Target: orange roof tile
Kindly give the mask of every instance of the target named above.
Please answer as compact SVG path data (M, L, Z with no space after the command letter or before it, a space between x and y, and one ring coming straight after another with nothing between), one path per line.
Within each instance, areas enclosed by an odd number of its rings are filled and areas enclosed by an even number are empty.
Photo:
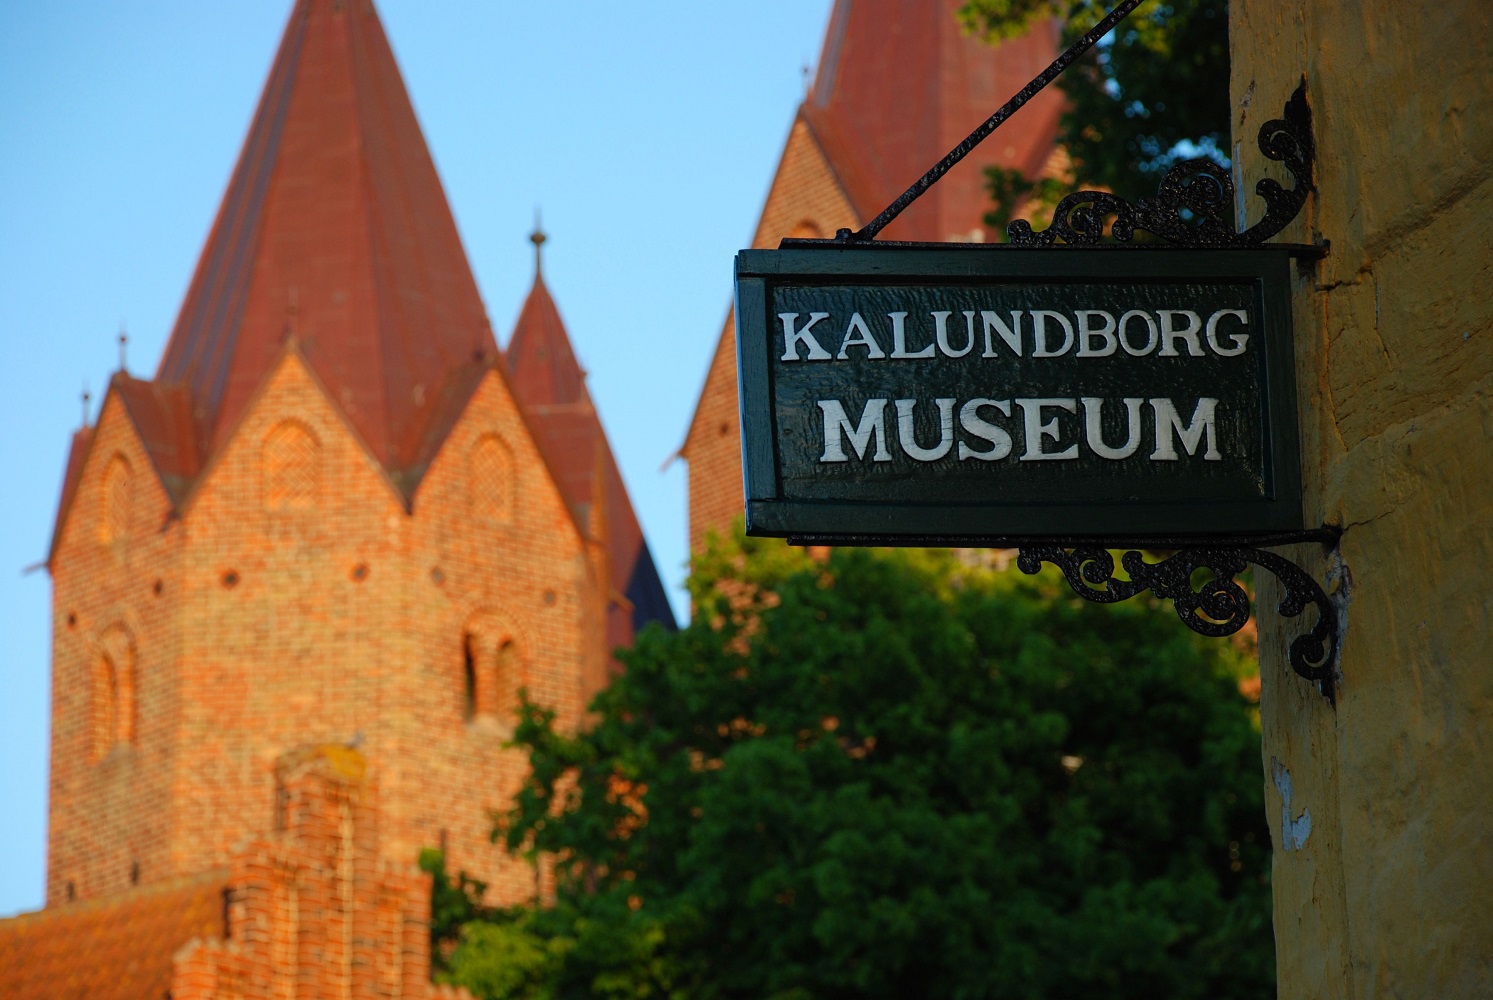
M836 0L812 92L801 110L860 216L868 222L1050 62L1057 54L1057 23L1040 23L1024 36L993 48L962 34L955 14L962 0ZM886 239L945 240L976 228L988 207L982 167L999 164L1037 176L1050 153L1062 105L1061 94L1049 87L899 217L883 234Z
M221 939L225 933L223 889L228 885L228 872L214 871L194 877L163 882L88 901L63 905L0 921L0 997L17 1000L156 1000L167 995L173 978L172 956L193 938Z
M94 428L85 426L74 432L70 444L58 506L58 514L54 524L53 535L49 548L48 565L56 552L66 514L74 496L85 459L94 436Z
M632 603L631 625L634 630L655 619L671 629L675 624L664 590L598 415L586 386L585 377L559 312L537 268L535 280L505 351L513 393L532 420L538 441L562 491L581 523L586 523L598 503L603 511L612 590ZM613 628L608 642L620 646L631 640L630 629Z
M248 137L155 379L190 388L201 450L216 449L277 358L286 335L295 332L308 363L384 467L394 473L410 465L421 450L438 394L455 367L477 355L495 356L496 347L449 207L393 57L371 2L300 0L295 6Z
M196 440L191 398L185 387L161 384L134 378L121 371L112 378L111 388L118 392L125 408L132 420L173 504L182 500L199 470L200 453Z

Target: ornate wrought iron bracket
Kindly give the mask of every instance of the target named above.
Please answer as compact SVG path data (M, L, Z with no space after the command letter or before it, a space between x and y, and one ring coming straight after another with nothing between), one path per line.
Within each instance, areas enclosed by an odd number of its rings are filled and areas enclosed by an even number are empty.
M1335 676L1339 631L1337 606L1313 577L1280 554L1234 543L1193 545L1179 549L1157 562L1147 562L1143 552L1132 548L1119 558L1127 578L1116 578L1114 555L1099 543L1072 546L1060 544L1029 545L1018 549L1017 565L1024 573L1037 574L1045 561L1057 565L1077 595L1097 603L1118 603L1147 591L1172 603L1180 619L1194 632L1215 638L1237 633L1250 618L1250 596L1235 579L1250 563L1270 571L1286 588L1277 611L1287 618L1299 617L1309 604L1318 612L1313 626L1295 637L1289 645L1289 661L1296 674L1315 683L1322 694L1335 706ZM1334 543L1339 532L1330 528L1323 532L1305 533L1301 540L1330 538ZM1212 575L1195 588L1192 579L1201 569Z
M1007 230L1011 245L1048 248L1059 241L1072 245L1096 245L1102 239L1106 220L1113 217L1110 234L1118 243L1130 243L1138 231L1148 232L1171 244L1193 248L1237 248L1258 246L1277 234L1296 217L1311 190L1315 147L1304 78L1285 106L1282 117L1265 122L1258 134L1258 147L1267 158L1284 164L1294 180L1289 190L1272 178L1261 179L1254 190L1267 204L1265 215L1253 226L1239 231L1226 216L1235 201L1235 188L1230 172L1208 158L1195 158L1178 163L1161 179L1157 195L1132 203L1108 192L1080 191L1061 199L1046 230L1034 232L1028 220L1014 220Z
M1082 190L1061 199L1046 230L1034 231L1028 220L1014 220L1007 229L1010 245L1024 247L1099 246L1110 218L1109 234L1117 245L1139 248L1158 244L1134 241L1137 232L1146 232L1163 242L1182 247L1227 249L1259 246L1282 230L1296 217L1312 189L1315 148L1304 76L1278 118L1264 123L1258 134L1258 147L1268 159L1283 163L1293 178L1290 189L1271 178L1260 179L1254 190L1266 203L1266 213L1255 225L1245 228L1226 218L1235 204L1235 186L1230 172L1209 158L1195 158L1178 163L1161 179L1157 194L1132 203L1109 192ZM1124 0L916 181L867 225L856 231L838 229L834 242L845 244L870 243L889 224L992 133L1121 22L1142 0ZM1327 253L1327 243L1290 247L1300 257L1321 257Z

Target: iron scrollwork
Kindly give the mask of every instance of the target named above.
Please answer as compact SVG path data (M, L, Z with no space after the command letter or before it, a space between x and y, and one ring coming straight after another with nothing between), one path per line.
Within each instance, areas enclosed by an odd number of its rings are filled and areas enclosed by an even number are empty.
M1113 217L1110 233L1118 243L1131 243L1138 231L1146 231L1170 243L1190 248L1238 248L1258 246L1277 234L1296 217L1311 190L1315 152L1304 78L1285 106L1282 118L1266 121L1258 135L1258 147L1267 158L1284 164L1295 182L1289 189L1270 177L1259 180L1255 189L1268 207L1259 222L1240 233L1229 218L1236 191L1230 172L1206 157L1179 162L1162 178L1156 195L1133 203L1107 192L1081 190L1059 201L1048 229L1035 233L1027 220L1016 220L1007 228L1010 244L1031 247L1049 247L1060 241L1073 245L1095 246L1102 240L1106 220Z
M1251 609L1250 597L1235 579L1250 562L1271 572L1286 588L1277 610L1285 617L1298 617L1310 603L1316 608L1317 618L1311 629L1291 640L1288 658L1296 674L1316 684L1328 701L1335 704L1334 677L1338 638L1337 609L1317 581L1292 562L1275 553L1250 547L1186 547L1156 563L1147 562L1140 550L1125 551L1119 561L1129 579L1116 578L1114 554L1100 546L1039 545L1019 549L1017 566L1028 575L1039 572L1044 561L1056 564L1079 597L1098 603L1117 603L1147 591L1172 602L1180 620L1195 632L1209 637L1224 637L1238 632L1248 621ZM1202 568L1213 575L1196 590L1191 583L1194 573Z

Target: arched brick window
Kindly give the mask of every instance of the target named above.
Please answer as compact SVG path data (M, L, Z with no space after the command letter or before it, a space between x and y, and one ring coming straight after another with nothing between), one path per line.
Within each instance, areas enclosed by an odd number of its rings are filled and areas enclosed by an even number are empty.
M489 434L480 438L470 451L468 486L472 510L477 516L506 522L511 519L513 498L513 460L509 448L497 435Z
M127 460L121 455L116 454L107 466L103 480L102 508L100 524L100 536L107 542L120 541L128 536L131 522L133 495L133 481L132 470Z
M93 661L90 707L93 756L97 759L105 758L116 746L133 744L136 733L137 702L136 651L132 637L123 625L113 625L101 635Z
M320 487L320 467L319 444L309 429L297 421L287 420L277 425L266 438L263 449L264 497L266 507L275 510L307 509L316 506Z
M515 635L502 622L488 615L479 615L470 623L463 636L463 671L461 681L461 694L464 719L469 722L481 721L509 731L514 724L519 690L525 683L523 659Z

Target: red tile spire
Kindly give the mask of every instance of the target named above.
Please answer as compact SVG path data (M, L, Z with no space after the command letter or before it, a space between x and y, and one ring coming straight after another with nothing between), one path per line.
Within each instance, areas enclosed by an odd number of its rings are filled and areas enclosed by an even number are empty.
M605 544L613 599L609 604L608 642L611 647L630 644L635 629L656 619L672 629L674 619L618 467L586 384L586 375L577 358L566 329L542 276L541 253L546 237L537 227L531 239L536 249L534 285L522 309L506 351L510 385L515 396L531 419L538 441L562 491L582 524L593 522L598 511L605 522L601 537Z
M428 449L427 432L448 382L475 359L495 360L498 352L450 210L372 0L297 0L241 155L156 376L157 383L184 385L190 392L198 446L205 455L220 446L292 334L308 363L377 458L393 473L411 471Z

